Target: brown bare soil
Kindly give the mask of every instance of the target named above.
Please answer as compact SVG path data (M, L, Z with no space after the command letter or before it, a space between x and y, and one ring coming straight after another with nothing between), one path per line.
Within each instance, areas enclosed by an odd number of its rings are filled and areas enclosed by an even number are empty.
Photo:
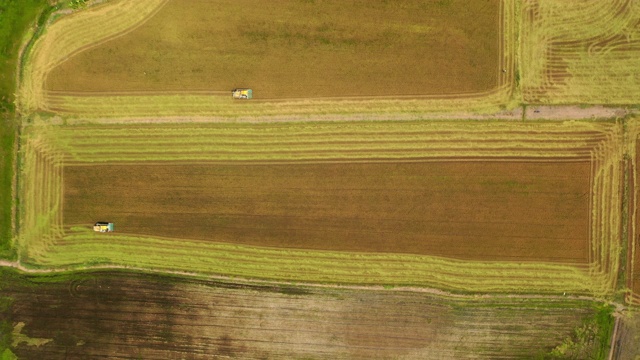
M588 262L589 226L590 163L585 161L566 162L494 161L434 161L410 163L246 164L137 164L64 167L64 223L68 226L88 226L97 221L113 221L119 233L150 235L276 247L352 251L425 254L464 259L517 260L537 260L580 263Z
M12 351L21 359L178 359L244 358L257 359L290 359L307 358L330 359L378 358L463 359L467 358L516 359L535 357L547 353L575 331L594 311L589 302L576 300L478 299L440 297L429 294L382 290L353 290L276 286L253 286L135 274L102 272L78 274L68 277L29 278L3 269L0 275L2 285L0 319L11 324L25 323L21 333L32 338L52 339L43 345L18 344Z
M326 0L304 1L285 0L271 1L267 7L261 0L172 0L146 23L128 34L77 54L51 72L46 82L47 90L79 93L138 91L229 91L236 87L252 87L256 98L264 99L351 96L386 96L478 93L496 88L498 84L500 51L500 1L430 0L387 1L383 2Z

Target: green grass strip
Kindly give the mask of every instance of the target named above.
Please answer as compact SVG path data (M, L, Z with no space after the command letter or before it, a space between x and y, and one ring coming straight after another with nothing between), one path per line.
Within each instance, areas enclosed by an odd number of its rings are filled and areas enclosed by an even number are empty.
M87 265L116 265L169 270L177 270L208 274L221 274L251 278L334 283L384 284L434 286L455 290L504 292L541 292L558 293L565 292L603 294L607 291L606 287L599 283L600 279L583 266L514 262L464 261L428 256L400 254L385 254L262 248L249 246L136 236L115 235L107 236L77 229L69 232L55 245L43 251L33 250L29 256L31 266L43 266L49 268L82 268Z
M20 46L24 38L29 32L29 27L34 24L36 19L48 6L48 0L0 0L0 258L14 258L12 221L13 205L14 150L16 145L17 123L15 116L14 95L16 88L15 83Z

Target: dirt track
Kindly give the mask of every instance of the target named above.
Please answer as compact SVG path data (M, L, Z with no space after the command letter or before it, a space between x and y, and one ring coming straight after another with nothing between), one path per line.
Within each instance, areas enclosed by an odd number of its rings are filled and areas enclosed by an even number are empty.
M421 114L386 114L382 115L370 114L358 114L340 115L336 114L318 115L281 115L275 116L241 117L234 118L233 122L249 123L296 122L366 121L388 121L443 120L511 120L521 122L523 118L522 107L511 110L487 114L477 114L466 112L437 112ZM638 114L636 110L623 107L606 107L600 106L582 107L569 105L565 106L538 106L530 105L526 111L525 121L550 120L578 120L601 119L622 118L631 114ZM191 116L187 117L179 116L164 116L162 117L147 117L143 118L135 117L106 118L90 119L91 123L117 124L146 123L204 123L227 122L231 120L225 117L203 116ZM88 122L84 119L66 119L65 121L70 124ZM63 120L59 117L54 117L48 121L59 122Z

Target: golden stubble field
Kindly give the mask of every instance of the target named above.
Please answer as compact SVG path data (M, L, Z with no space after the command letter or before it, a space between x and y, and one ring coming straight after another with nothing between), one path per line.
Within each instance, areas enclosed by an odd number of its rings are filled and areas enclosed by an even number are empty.
M559 0L523 0L522 4L520 69L523 100L529 103L570 104L637 104L640 97L640 74L637 70L640 66L640 2L633 0L611 0L607 1L589 0L578 2Z
M462 0L385 2L324 0L310 1L286 0L271 1L267 7L259 0L225 0L219 1L171 0L142 25L129 33L75 54L51 71L46 81L46 90L87 94L135 91L229 91L236 87L252 87L257 99L305 98L355 96L409 96L478 93L497 88L500 69L500 0L470 2Z

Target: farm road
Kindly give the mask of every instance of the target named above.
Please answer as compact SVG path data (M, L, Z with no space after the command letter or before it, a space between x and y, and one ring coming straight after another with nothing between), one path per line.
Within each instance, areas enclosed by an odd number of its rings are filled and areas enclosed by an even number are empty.
M353 114L301 115L261 116L257 117L249 116L233 118L233 122L256 123L301 122L348 121L391 121L438 120L506 120L523 121L523 108L519 107L512 110L507 110L489 114L477 114L466 112L457 112L418 114ZM524 120L580 120L599 119L622 118L631 114L639 114L639 111L623 107L615 107L595 106L585 107L574 105L555 106L551 105L527 105ZM115 118L106 118L92 119L91 123L117 124L146 123L208 123L229 122L229 118L222 117L200 116L196 117L190 116L170 116L158 118L139 118L135 117ZM86 120L65 119L68 124L81 123L86 123ZM54 121L62 121L62 118L54 117Z

